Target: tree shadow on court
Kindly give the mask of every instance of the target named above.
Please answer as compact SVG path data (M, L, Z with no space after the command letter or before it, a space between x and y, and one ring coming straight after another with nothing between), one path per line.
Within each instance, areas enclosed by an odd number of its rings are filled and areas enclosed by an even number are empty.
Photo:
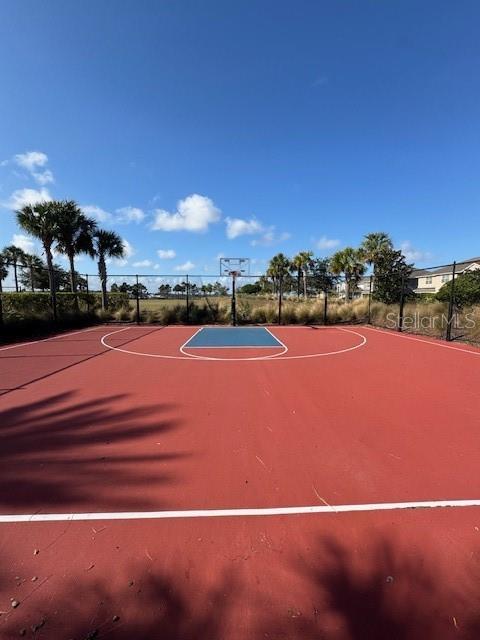
M61 638L76 640L158 640L217 640L233 637L272 640L478 640L480 624L478 575L465 567L465 580L458 584L450 581L416 552L402 552L387 541L377 539L360 553L332 539L322 539L309 555L292 566L292 587L287 603L275 599L275 585L269 584L265 594L258 587L258 576L251 575L247 586L246 575L237 568L218 570L210 585L193 580L184 567L166 574L162 555L153 563L131 562L126 570L113 565L111 575L99 577L84 572L67 581L57 574L46 595L40 590L30 599L19 597L22 605L0 620L0 637L3 629L7 637L17 637L22 629L40 628L34 634L38 640ZM276 566L272 575L282 575L284 567Z
M54 597L37 597L34 602L25 601L14 611L8 612L6 619L0 621L0 636L4 630L6 637L33 636L38 640L54 638L76 640L99 640L105 638L113 640L220 640L226 637L223 631L225 621L230 614L232 593L238 592L238 586L227 572L220 577L215 586L196 589L180 583L180 579L154 570L132 566L112 588L107 580L88 579L84 576L79 576L65 585L61 592Z
M418 553L408 550L403 553L384 539L378 539L361 552L355 552L335 539L327 538L319 541L315 549L305 558L295 563L294 572L305 580L308 597L301 602L309 601L310 609L280 606L284 618L264 621L257 636L267 639L338 640L445 640L449 639L476 640L480 637L480 613L479 609L480 581L466 568L460 583L453 582Z
M53 509L66 505L71 509L93 502L96 511L109 506L139 509L153 506L148 496L155 495L155 488L178 481L178 462L189 455L186 451L166 451L154 444L159 438L180 426L179 420L171 417L174 407L170 405L137 406L133 400L128 409L118 408L127 396L121 395L95 399L86 403L74 392L64 392L33 402L0 411L0 466L0 505L31 511ZM149 435L154 446L144 442ZM155 508L161 506L155 497Z

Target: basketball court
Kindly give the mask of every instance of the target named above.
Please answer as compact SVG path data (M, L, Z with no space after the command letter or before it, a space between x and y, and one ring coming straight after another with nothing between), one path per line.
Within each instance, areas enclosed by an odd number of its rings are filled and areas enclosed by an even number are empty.
M358 326L312 327L211 327L130 325L126 327L101 326L0 349L0 421L2 432L0 488L0 637L71 638L320 638L340 640L363 638L478 638L480 619L478 605L480 568L479 379L480 350Z

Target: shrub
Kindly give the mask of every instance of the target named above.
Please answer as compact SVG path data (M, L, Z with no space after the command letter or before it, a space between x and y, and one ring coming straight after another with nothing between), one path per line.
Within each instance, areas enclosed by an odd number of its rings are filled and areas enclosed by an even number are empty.
M480 271L467 272L458 276L455 280L454 287L454 292L455 304L460 307L463 307L480 303ZM451 293L452 281L444 284L436 295L437 300L444 302L449 302Z
M79 315L67 315L54 323L51 317L35 317L6 319L1 329L0 336L0 342L8 342L13 340L37 338L63 330L67 330L86 327L97 323L99 319L93 314L83 314Z
M265 307L265 322L269 324L278 323L278 303L276 300L274 304L268 303Z
M265 324L267 321L266 314L266 310L264 306L260 307L258 307L253 309L251 316L251 319L252 323L257 324Z
M294 303L287 303L282 306L282 324L295 324L297 321L297 311Z
M135 320L136 312L133 310L128 310L123 309L116 311L113 315L115 320L122 322L127 322Z
M313 315L312 312L313 311L309 306L309 305L304 303L298 306L296 312L296 321L300 324L307 324L311 323Z
M251 322L252 312L252 308L249 302L244 300L240 301L237 300L237 306L236 310L237 316L237 320L238 324L247 324ZM244 285L247 286L252 286L250 285Z

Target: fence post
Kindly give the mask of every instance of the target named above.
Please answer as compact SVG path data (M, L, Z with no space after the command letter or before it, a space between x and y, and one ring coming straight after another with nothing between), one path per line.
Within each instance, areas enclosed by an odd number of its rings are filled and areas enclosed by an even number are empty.
M188 325L190 321L190 314L189 295L189 287L190 289L189 282L189 277L187 273L186 278L186 320Z
M447 321L446 338L447 342L452 340L451 331L451 325L453 320L455 305L455 288L456 266L456 260L453 263L452 275L449 304Z
M140 308L139 289L139 277L140 276L136 275L136 323L140 325Z
M232 325L235 326L237 325L236 306L236 276L234 272L232 272L232 299L231 303L232 319Z
M399 321L397 330L400 332L404 331L403 330L404 305L405 291L404 293L405 278L406 277L402 276L401 283L400 305L399 312Z
M55 271L53 271L52 278L52 283L53 287L50 291L51 300L53 317L53 321L56 323L58 319L57 301L56 292L56 278Z
M324 325L327 325L328 321L328 314L327 316L328 310L328 292L326 288L324 291L324 310L323 317Z
M279 295L278 316L278 324L281 325L282 323L282 310L283 290L283 276L279 276Z
M4 322L3 311L3 293L1 279L0 282L0 326L3 326ZM1 264L0 262L0 266L1 268Z
M372 290L372 280L373 276L371 275L370 274L369 287L369 292L368 309L368 313L367 324L371 324L371 310Z
M90 309L89 290L89 278L88 274L85 274L86 284L86 299L87 309L87 313L90 313Z

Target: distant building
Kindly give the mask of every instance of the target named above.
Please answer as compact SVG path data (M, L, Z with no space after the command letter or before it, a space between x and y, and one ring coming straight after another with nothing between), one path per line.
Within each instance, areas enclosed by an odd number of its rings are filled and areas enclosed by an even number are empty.
M415 294L435 294L440 290L443 285L451 280L453 275L453 264L449 264L441 267L430 269L414 269L408 281L408 286ZM456 263L456 276L469 271L475 271L480 269L480 257L476 257L471 259L462 261ZM352 296L353 299L369 296L370 292L370 276L366 276L361 278ZM346 286L344 280L335 286L335 291L339 298L345 298L346 292ZM374 288L374 283L372 277L372 292Z
M416 294L434 294L438 292L444 284L450 281L453 275L453 264L449 264L433 269L414 269L409 280L409 286ZM468 260L464 260L456 263L456 276L466 272L480 269L480 257L476 257Z
M352 294L352 299L355 299L364 297L369 296L370 292L370 276L366 276L361 278ZM339 298L346 298L346 284L344 280L342 281L336 284L334 288L335 292ZM373 277L372 279L372 290L373 288Z

